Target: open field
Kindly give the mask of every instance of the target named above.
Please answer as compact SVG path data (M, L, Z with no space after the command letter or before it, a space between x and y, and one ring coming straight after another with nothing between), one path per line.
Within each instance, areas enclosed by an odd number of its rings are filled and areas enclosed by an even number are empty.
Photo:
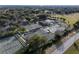
M79 49L76 49L75 45L74 47L74 44L64 53L67 54L79 54ZM74 43L76 43L79 48L79 40L78 40Z
M73 26L73 24L77 22L79 19L79 13L74 13L66 15L62 15L56 14L50 16L53 17L61 17L66 19L66 21L65 22L71 26Z

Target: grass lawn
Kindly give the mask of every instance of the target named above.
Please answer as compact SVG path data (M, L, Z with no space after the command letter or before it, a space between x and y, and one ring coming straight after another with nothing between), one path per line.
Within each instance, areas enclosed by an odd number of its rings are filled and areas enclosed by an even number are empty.
M79 13L74 13L72 14L64 15L54 14L56 15L51 15L51 17L61 17L66 19L66 21L65 22L70 25L73 26L73 24L77 22L78 20L79 22Z
M79 54L79 50L76 49L74 45L73 45L63 54ZM77 40L76 43L79 47L79 40Z

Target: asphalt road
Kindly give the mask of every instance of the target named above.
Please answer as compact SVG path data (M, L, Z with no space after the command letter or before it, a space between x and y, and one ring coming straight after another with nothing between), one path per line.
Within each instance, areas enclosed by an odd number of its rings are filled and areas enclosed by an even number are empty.
M75 35L71 37L65 42L60 46L57 48L56 49L56 50L51 53L54 54L62 54L70 47L71 47L72 44L79 39L79 33L75 34Z
M5 38L0 40L0 54L9 54L12 53L10 54L15 53L15 51L17 51L22 47L18 40L13 36L11 37Z

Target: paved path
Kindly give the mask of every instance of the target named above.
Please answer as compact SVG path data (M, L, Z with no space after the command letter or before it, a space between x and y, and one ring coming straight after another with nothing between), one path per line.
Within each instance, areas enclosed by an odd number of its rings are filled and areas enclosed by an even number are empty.
M75 34L75 35L71 37L59 47L53 52L51 53L54 54L61 54L65 52L73 43L79 39L79 33Z

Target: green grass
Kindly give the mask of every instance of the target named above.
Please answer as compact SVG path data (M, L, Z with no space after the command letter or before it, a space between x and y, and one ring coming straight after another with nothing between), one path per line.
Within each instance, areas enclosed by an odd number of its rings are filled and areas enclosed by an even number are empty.
M65 21L68 25L73 26L73 24L75 24L78 20L79 22L79 13L72 13L74 14L64 15L55 14L57 15L51 15L51 17L61 17L66 19L66 21Z
M79 50L74 47L76 46L72 45L64 54L79 54ZM79 47L79 40L75 42Z
M79 52L74 46L73 44L65 53L66 54L79 54Z

